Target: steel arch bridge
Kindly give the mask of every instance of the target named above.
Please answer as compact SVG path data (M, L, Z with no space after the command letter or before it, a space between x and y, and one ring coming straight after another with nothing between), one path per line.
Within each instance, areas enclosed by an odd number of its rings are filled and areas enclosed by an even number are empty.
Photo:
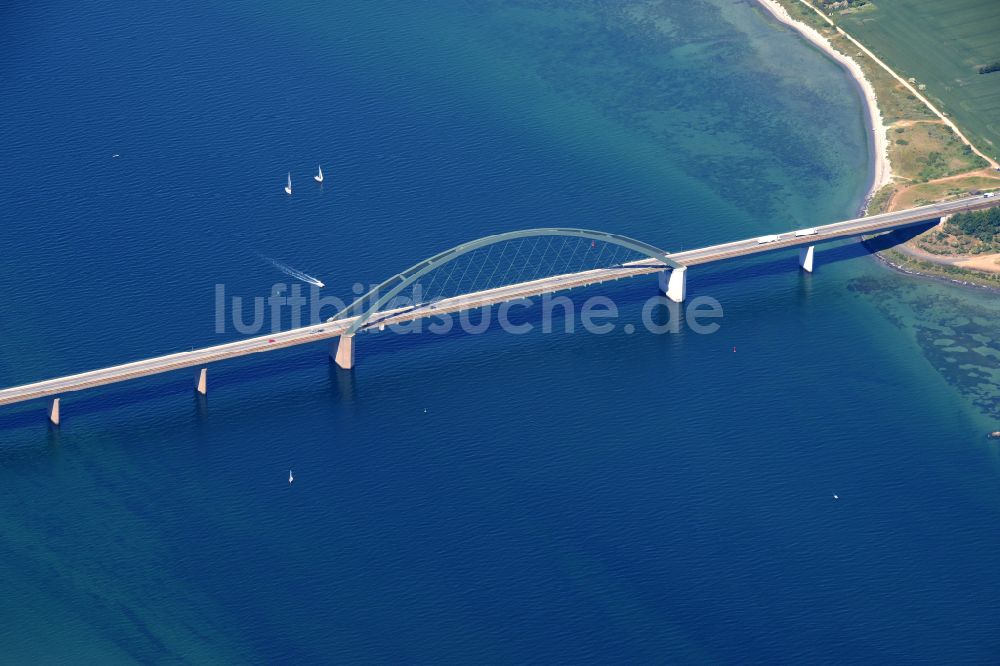
M343 335L351 336L366 326L370 319L379 313L381 309L422 278L459 258L481 249L512 241L542 237L561 237L565 239L584 239L608 244L643 256L656 262L659 267L681 269L683 265L671 259L669 253L657 247L623 235L599 231L573 228L535 228L487 236L461 244L430 257L391 277L358 298L342 311L327 321L331 322L356 317Z
M992 208L1000 205L1000 198L988 193L887 213L851 219L759 237L751 237L669 254L658 248L620 235L577 229L534 229L486 237L438 254L389 279L378 288L396 292L381 298L375 290L358 299L332 323L311 324L284 331L235 340L202 348L131 361L107 367L0 389L0 406L49 398L48 421L55 427L61 423L60 401L65 394L188 368L198 368L196 392L207 394L207 366L212 363L319 341L339 339L334 361L343 370L354 367L354 325L358 317L365 316L362 326L372 327L371 317L396 294L419 278L443 266L450 276L458 275L454 259L464 257L476 266L483 257L473 253L486 247L485 265L498 266L512 258L503 252L493 259L488 249L507 241L550 236L549 242L537 241L538 245L562 247L576 242L577 256L604 262L603 267L592 267L576 273L566 270L566 261L544 262L545 253L514 251L514 258L536 268L536 278L485 290L479 289L439 301L419 301L419 305L381 312L380 327L442 313L454 312L629 277L658 273L659 287L669 301L680 303L686 299L687 268L763 254L797 249L799 267L810 274L814 268L814 248L820 244L860 236L916 227L952 214ZM462 274L456 285L446 281L444 286L461 289L466 274ZM627 251L645 258L625 261L621 257ZM587 246L572 239L591 239ZM506 281L508 274L501 271L500 277ZM474 272L474 280L477 284L480 276ZM610 258L603 253L611 248ZM600 241L602 249L592 245Z

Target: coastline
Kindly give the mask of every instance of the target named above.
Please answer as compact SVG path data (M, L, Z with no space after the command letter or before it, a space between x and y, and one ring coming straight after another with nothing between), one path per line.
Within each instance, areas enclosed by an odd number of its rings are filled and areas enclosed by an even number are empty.
M860 207L861 215L868 214L876 194L895 180L889 157L888 127L884 121L874 88L855 59L835 49L831 42L813 27L792 17L777 0L757 0L776 20L792 28L845 69L860 88L866 109L867 124L873 140L868 143L873 167L871 186ZM905 274L923 277L942 282L1000 293L1000 289L990 277L992 273L958 265L950 261L912 257L903 249L874 250L864 238L862 241L880 262L892 269ZM997 164L970 144L954 123L934 107L906 81L874 56L869 50L832 23L809 3L803 2L808 6L890 74L921 101L959 137L973 152L986 160L992 168Z
M924 268L908 265L905 261L907 256L894 247L887 250L878 250L871 247L870 240L864 238L860 241L871 251L873 256L884 265L900 273L967 288L970 288L991 293L1000 294L1000 286L986 282L979 276L983 273L966 269L959 273L951 274L935 270L935 268L948 265L928 263Z
M893 174L888 155L888 129L884 122L874 89L857 62L852 58L835 49L826 37L813 28L791 17L783 6L774 0L757 0L775 19L795 30L811 43L820 49L849 73L860 89L866 110L867 125L873 139L869 143L873 168L872 181L863 203L862 211L866 212L870 201L876 192L893 181Z

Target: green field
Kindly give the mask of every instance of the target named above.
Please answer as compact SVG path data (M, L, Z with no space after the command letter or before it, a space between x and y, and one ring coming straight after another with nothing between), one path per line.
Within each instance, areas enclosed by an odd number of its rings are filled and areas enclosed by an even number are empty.
M914 77L918 83L927 84L923 92L940 110L950 116L978 148L995 159L1000 159L1000 71L978 74L978 67L1000 61L1000 0L875 0L861 10L834 12L830 18L866 46L904 78Z

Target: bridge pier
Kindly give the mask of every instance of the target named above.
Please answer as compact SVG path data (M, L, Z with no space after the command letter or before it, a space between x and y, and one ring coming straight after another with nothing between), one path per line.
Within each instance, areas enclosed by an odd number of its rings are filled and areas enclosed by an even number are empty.
M203 395L207 395L207 368L202 368L199 372L198 378L196 384L196 390L199 394Z
M54 398L48 412L48 418L51 423L58 426L60 423L60 398Z
M348 370L353 368L355 359L354 350L354 335L341 335L335 351L332 342L330 353L336 364L341 368Z
M813 272L814 266L814 252L815 246L811 245L807 247L800 249L798 257L800 267L809 273Z
M686 295L686 267L679 267L671 270L668 277L667 271L659 272L659 286L661 291L671 300L677 303L684 302Z

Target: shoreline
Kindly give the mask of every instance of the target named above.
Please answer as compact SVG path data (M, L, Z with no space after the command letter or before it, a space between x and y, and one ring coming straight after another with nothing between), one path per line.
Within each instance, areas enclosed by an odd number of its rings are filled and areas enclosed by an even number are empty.
M882 264L899 273L931 280L961 287L970 288L991 293L1000 294L1000 286L985 284L975 280L962 279L962 275L952 276L922 270L899 263L893 258L885 255L884 250L873 250L869 244L869 240L863 238L861 243L870 250L872 255ZM962 270L971 275L965 276L976 278L976 273L967 269Z
M895 251L919 261L923 261L932 264L951 267L962 270L970 270L982 273L986 275L1000 274L1000 264L995 263L1000 257L1000 253L967 254L963 255L937 254L927 251L918 245L912 246L904 243L893 247ZM968 263L975 263L981 260L989 263L986 267L969 266Z
M779 22L790 27L832 59L848 73L860 89L865 108L866 125L872 139L868 143L873 172L870 186L863 200L861 207L862 212L866 212L870 202L875 194L885 186L893 182L894 175L888 156L888 128L884 122L874 89L857 62L852 58L835 49L826 37L813 28L791 17L782 5L773 0L757 0L758 4L764 8Z
M871 185L859 207L861 215L868 214L873 199L880 190L894 182L894 176L888 154L888 127L885 123L872 85L856 60L834 48L831 42L813 27L792 17L785 8L775 0L757 0L757 4L761 6L779 22L790 27L832 59L848 73L861 91L861 96L866 109L866 124L873 140L868 142L870 159L873 167ZM872 251L877 260L888 268L907 275L917 276L955 285L1000 293L1000 288L991 284L984 284L981 277L992 273L929 259L922 261L940 268L923 270L917 267L906 265L880 251ZM996 163L971 145L950 119L946 118L908 83L874 56L869 50L831 23L837 30L898 80L948 126L952 128L962 141L995 168ZM944 266L959 271L958 275L944 275ZM908 256L905 251L896 249L901 255ZM866 240L861 241L870 249ZM803 2L818 13L811 5Z

